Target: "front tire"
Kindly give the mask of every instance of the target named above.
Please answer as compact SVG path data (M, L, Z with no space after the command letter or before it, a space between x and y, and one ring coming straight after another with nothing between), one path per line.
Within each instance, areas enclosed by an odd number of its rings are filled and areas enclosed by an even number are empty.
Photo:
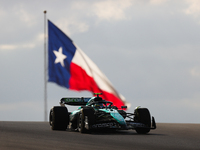
M79 116L77 122L77 127L79 132L82 133L90 133L91 131L91 127L94 122L95 119L94 114L94 109L89 107L86 107L84 108L80 111Z
M52 130L66 130L68 125L69 125L69 116L67 108L62 106L55 106L50 110L49 121L50 125Z
M144 124L146 127L142 128L141 126L141 128L137 128L135 129L138 134L146 134L150 131L151 125L151 118L149 110L146 108L140 108L136 109L134 113L135 113L134 121L140 123Z
M78 131L81 133L87 133L87 129L85 127L85 118L83 113L82 112L79 114L78 121Z

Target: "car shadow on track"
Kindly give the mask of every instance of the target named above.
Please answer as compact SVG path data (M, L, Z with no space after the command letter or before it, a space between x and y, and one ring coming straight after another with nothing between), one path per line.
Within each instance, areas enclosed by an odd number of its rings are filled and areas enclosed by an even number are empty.
M74 130L67 129L66 132L72 132L80 134L84 134L95 135L136 135L141 136L139 135L143 136L141 135L150 136L156 135L159 136L165 136L165 134L154 133L150 131L149 133L145 134L139 134L134 130L96 130L89 133L79 133L78 131Z
M89 134L94 135L134 135L143 136L141 135L146 136L154 136L152 135L161 136L166 136L164 134L152 133L150 132L146 134L138 134L136 131L132 130L124 131L126 130L118 130L116 131L94 131Z

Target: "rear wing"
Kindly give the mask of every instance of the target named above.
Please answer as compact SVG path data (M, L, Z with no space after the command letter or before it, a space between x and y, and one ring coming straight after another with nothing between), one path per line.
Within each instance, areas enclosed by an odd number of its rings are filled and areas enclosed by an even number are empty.
M63 104L64 104L76 106L79 106L86 105L88 101L89 101L91 97L80 97L82 98L78 97L68 97L66 98L62 98L60 101L61 106Z

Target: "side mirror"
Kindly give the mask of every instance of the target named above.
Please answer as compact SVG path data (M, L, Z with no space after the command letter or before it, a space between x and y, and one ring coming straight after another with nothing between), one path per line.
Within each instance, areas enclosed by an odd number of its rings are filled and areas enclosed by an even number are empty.
M127 106L121 106L122 109L127 109Z

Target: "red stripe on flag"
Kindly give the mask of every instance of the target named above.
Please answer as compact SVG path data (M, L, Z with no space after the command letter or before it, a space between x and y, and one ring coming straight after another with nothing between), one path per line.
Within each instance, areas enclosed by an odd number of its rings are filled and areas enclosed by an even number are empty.
M70 68L70 72L71 76L69 82L69 89L78 91L82 90L86 90L90 91L94 93L102 93L101 97L106 100L113 102L114 105L118 107L124 106L124 102L113 94L107 92L102 89L99 88L93 78L87 75L85 71L79 66L73 63L71 63Z

